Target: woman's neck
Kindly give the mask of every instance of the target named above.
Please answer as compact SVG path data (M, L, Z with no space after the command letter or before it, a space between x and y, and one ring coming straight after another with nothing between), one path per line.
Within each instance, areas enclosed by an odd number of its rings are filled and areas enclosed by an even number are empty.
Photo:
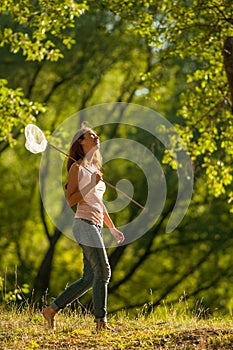
M90 150L89 152L85 153L85 158L90 165L92 165L94 160L95 150Z

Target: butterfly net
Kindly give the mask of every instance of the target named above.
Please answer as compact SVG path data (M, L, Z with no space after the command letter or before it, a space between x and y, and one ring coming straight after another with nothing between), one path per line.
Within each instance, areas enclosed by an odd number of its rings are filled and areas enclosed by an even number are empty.
M45 150L47 146L47 142L46 138L44 134L41 130L40 128L33 124L28 124L25 128L25 133L26 141L25 145L26 149L35 154L38 153L45 151Z

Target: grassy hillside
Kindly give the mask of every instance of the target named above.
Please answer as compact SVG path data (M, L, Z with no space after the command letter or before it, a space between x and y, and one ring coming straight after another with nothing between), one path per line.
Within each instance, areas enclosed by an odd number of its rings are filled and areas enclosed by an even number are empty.
M0 310L0 350L11 349L25 350L40 349L55 349L59 350L64 349L99 349L103 350L120 349L199 349L233 349L233 327L232 318L210 318L206 320L201 320L196 317L190 316L185 313L169 310L169 312L163 312L159 309L152 314L146 316L142 313L135 317L130 317L122 313L113 317L109 316L109 324L113 330L96 333L93 319L90 314L84 316L78 312L72 312L68 309L57 315L57 320L56 331L48 330L40 311L31 311L29 307L20 310L13 306L10 311L2 307Z

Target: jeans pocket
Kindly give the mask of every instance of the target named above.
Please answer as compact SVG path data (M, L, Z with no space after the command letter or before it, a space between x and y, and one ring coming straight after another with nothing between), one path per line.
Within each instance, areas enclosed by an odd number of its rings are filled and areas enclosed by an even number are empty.
M82 245L99 248L104 248L104 243L101 234L96 226L90 224L85 221L79 219L75 219L73 225L73 230L74 236L77 242Z

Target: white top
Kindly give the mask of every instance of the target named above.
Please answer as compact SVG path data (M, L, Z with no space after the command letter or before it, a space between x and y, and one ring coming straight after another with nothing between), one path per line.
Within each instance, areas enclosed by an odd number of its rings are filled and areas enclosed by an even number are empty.
M103 195L106 189L106 185L103 181L99 181L99 183L88 192L84 197L78 204L75 216L75 218L81 218L89 220L103 227ZM89 183L91 182L91 173L98 171L95 165L90 166L88 165L84 167L90 171L88 171L81 166L79 167L78 178L78 183L80 192L82 193L82 189Z

